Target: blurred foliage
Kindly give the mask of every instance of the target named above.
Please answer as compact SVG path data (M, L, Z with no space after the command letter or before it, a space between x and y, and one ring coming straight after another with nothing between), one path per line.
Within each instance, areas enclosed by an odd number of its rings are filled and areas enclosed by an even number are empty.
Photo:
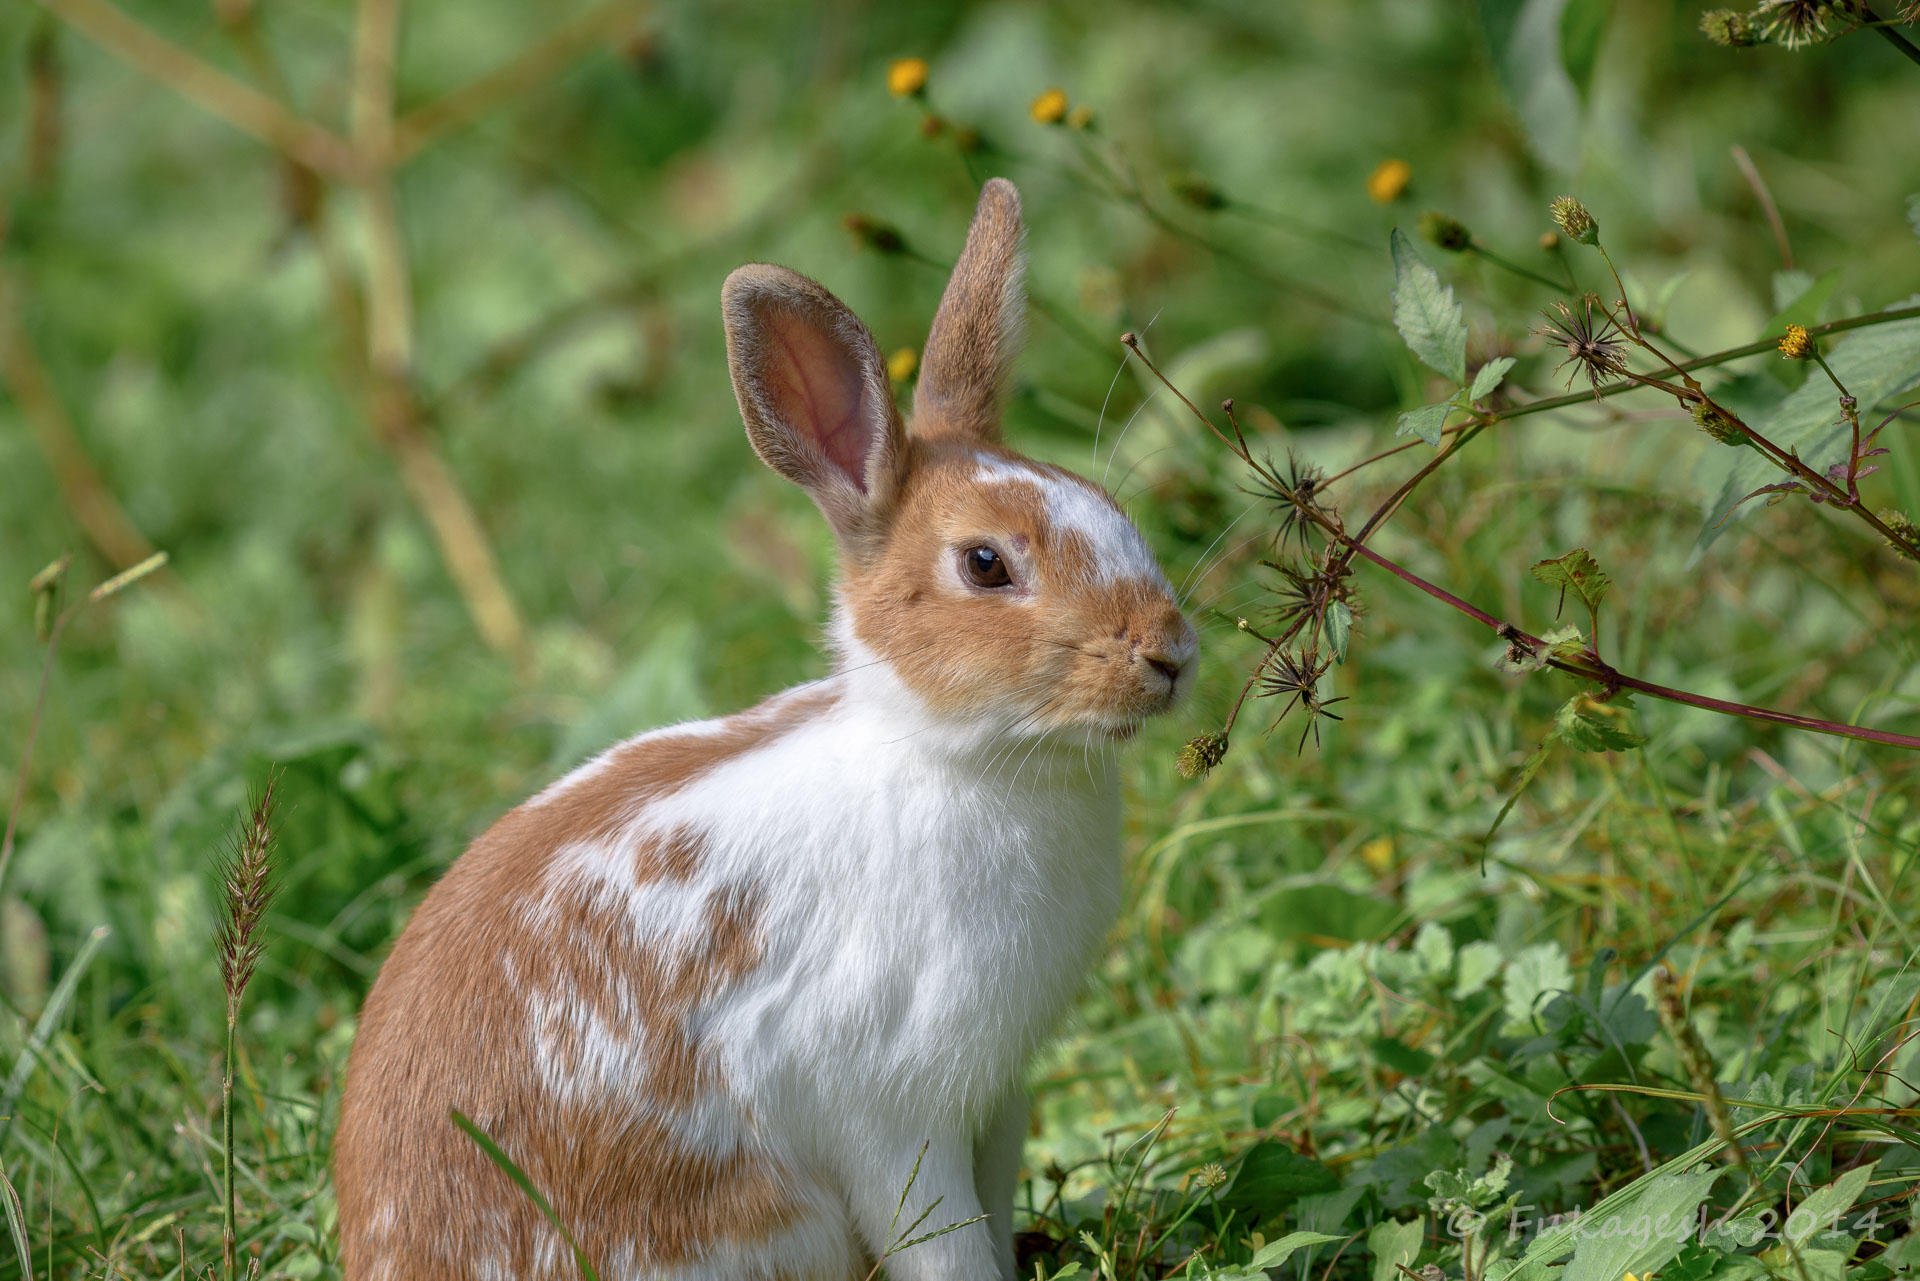
M123 567L74 504L72 449L170 570L75 619L54 669L0 914L0 1102L0 1164L26 1207L40 1275L164 1274L180 1226L197 1260L216 1255L221 1002L211 867L249 786L279 767L285 879L241 1036L242 1234L277 1275L332 1274L326 1154L357 1003L424 886L498 813L604 743L663 721L729 710L816 673L831 546L809 504L750 457L724 368L717 286L740 261L773 259L818 277L867 319L885 352L919 347L982 177L1014 178L1029 218L1033 322L1008 409L1009 439L1112 484L1203 616L1210 665L1194 703L1145 735L1129 768L1129 908L1070 1035L1037 1070L1025 1267L1135 1277L1261 1267L1390 1278L1395 1257L1477 1279L1501 1262L1508 1199L1555 1214L1617 1193L1781 1218L1813 1190L1878 1162L1834 1216L1842 1237L1697 1241L1675 1257L1574 1255L1581 1273L1750 1276L1913 1264L1913 1029L1919 774L1910 755L1640 701L1641 750L1549 760L1490 845L1481 840L1569 691L1564 677L1499 672L1500 643L1427 598L1363 569L1351 657L1326 679L1349 699L1311 752L1251 721L1204 783L1174 775L1176 745L1219 722L1255 652L1233 619L1273 607L1269 538L1230 459L1121 355L1130 329L1199 404L1230 395L1258 448L1339 470L1393 443L1395 418L1446 393L1394 332L1388 233L1438 209L1525 270L1602 285L1594 263L1540 248L1549 198L1575 190L1600 220L1630 292L1686 350L1708 352L1896 303L1920 290L1909 197L1920 189L1920 72L1869 31L1795 51L1713 46L1689 4L1542 0L799 6L655 5L424 148L395 178L414 344L403 382L419 431L470 501L528 634L520 661L483 643L369 395L359 286L380 230L353 184L318 180L110 52L38 4L0 10L0 329L11 333L0 404L0 584L19 584L67 550L83 585ZM1757 506L1696 552L1725 465L1681 412L1640 395L1501 424L1421 490L1376 539L1395 558L1508 618L1549 626L1557 597L1527 566L1586 545L1614 578L1604 641L1621 667L1691 690L1912 732L1920 712L1916 576L1824 508ZM356 9L342 0L128 2L123 11L215 67L348 137ZM491 0L406 8L394 84L404 114L533 49L565 14ZM1551 293L1480 256L1419 248L1465 305L1468 365L1517 357L1505 396L1558 394L1557 356L1527 331ZM1691 1022L1753 1154L1714 1187L1641 1177L1713 1137L1713 1105L1655 1012L1654 961L1683 978ZM23 743L42 667L27 591L0 612L0 743ZM1897 422L1867 502L1920 513L1912 418ZM1765 354L1731 367L1740 405L1776 403L1806 371ZM1428 454L1423 445L1343 481L1337 500L1363 516ZM889 95L890 63L926 57L925 98ZM1732 146L1761 174L1790 242L1790 265ZM1463 1205L1494 1226L1450 1231Z

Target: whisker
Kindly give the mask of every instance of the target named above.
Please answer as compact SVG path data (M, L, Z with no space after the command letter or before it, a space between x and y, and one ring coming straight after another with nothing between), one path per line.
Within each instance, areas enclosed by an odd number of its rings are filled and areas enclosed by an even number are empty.
M1183 605L1189 588L1207 558L1230 531L1256 507L1261 504L1258 500L1248 505L1229 525L1222 529L1213 541L1197 560L1183 581L1178 592L1178 596Z

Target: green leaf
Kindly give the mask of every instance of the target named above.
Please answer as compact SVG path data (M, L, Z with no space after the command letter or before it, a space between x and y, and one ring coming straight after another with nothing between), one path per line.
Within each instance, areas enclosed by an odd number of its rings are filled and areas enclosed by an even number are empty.
M1450 400L1401 413L1398 417L1395 436L1415 435L1431 446L1438 448L1442 440L1442 428L1449 413L1455 406Z
M1857 399L1863 418L1877 404L1920 379L1920 318L1862 328L1828 347L1822 339L1822 352L1833 373ZM1770 409L1748 418L1751 427L1783 449L1795 452L1818 473L1845 460L1851 445L1851 430L1838 420L1837 393L1825 376L1808 379ZM1741 499L1763 485L1782 480L1783 474L1754 449L1711 450L1700 472L1704 490L1715 495L1706 506L1706 519L1694 546L1695 560L1717 540ZM1762 506L1756 503L1740 506L1739 517Z
M1560 22L1560 43L1561 63L1583 102L1586 98L1612 7L1606 0L1582 0L1564 7Z
M1478 6L1485 37L1506 98L1521 122L1535 158L1562 174L1571 170L1578 156L1582 130L1580 94L1567 68L1565 25L1568 0L1481 0ZM1578 0L1575 8L1592 0Z
M549 1222L555 1227L571 1249L580 1272L589 1281L599 1281L597 1273L568 1228L533 1182L491 1138L458 1109L450 1109L449 1115L454 1125L469 1137L495 1166L502 1170Z
M1769 335L1783 334L1788 324L1812 326L1824 319L1823 313L1839 282L1842 272L1836 268L1816 279L1804 272L1776 273L1774 280L1777 312L1769 321L1764 332ZM1790 368L1790 362L1776 360L1770 368Z
M10 1235L14 1244L19 1267L19 1275L27 1281L32 1281L33 1275L30 1250L22 1204L16 1190L5 1174L4 1166L0 1166L0 1208L4 1208Z
M1350 607L1340 601L1334 601L1329 604L1324 617L1324 630L1337 662L1343 664L1347 659L1353 616Z
M1564 593L1571 592L1591 613L1595 613L1611 586L1610 578L1602 571L1592 556L1583 548L1577 548L1560 557L1536 563L1530 570L1534 578L1551 586L1558 586Z
M1476 372L1466 397L1469 402L1476 402L1490 394L1503 382L1507 373L1515 363L1515 357L1498 357L1483 364Z
M1263 1246L1255 1253L1251 1262L1254 1268L1269 1269L1281 1266L1291 1254L1300 1248L1342 1240L1342 1237L1313 1232L1297 1231Z
M1649 739L1633 733L1627 724L1631 705L1628 695L1620 695L1610 702L1601 702L1581 692L1569 699L1556 713L1555 735L1577 750L1590 753L1631 750L1645 744Z
M1693 1235L1698 1211L1722 1171L1707 1169L1692 1174L1659 1174L1642 1178L1632 1185L1636 1193L1609 1212L1582 1218L1577 1246L1559 1281L1619 1281L1628 1271L1640 1276L1661 1269Z
M1501 966L1502 959L1498 945L1486 940L1475 940L1465 944L1458 951L1455 982L1450 994L1454 1000L1462 1000L1483 990Z
M1389 236L1396 279L1393 292L1395 326L1411 350L1428 366L1459 383L1466 382L1465 361L1466 330L1462 308L1454 298L1452 288L1441 283L1436 273L1419 255L1408 238L1396 227Z
M1334 1190L1340 1186L1339 1177L1327 1167L1280 1142L1264 1141L1254 1145L1242 1161L1232 1183L1221 1198L1221 1205L1258 1214L1271 1212L1300 1197Z
M1435 1060L1433 1055L1413 1047L1395 1037L1379 1037L1370 1041L1369 1048L1374 1058L1386 1067L1405 1076L1414 1077L1424 1077L1432 1068Z
M1417 1218L1405 1224L1386 1219L1374 1226L1367 1235L1366 1246L1374 1260L1371 1281L1398 1281L1400 1266L1411 1267L1423 1240L1424 1222Z
M1867 1185L1877 1161L1849 1171L1831 1184L1812 1193L1790 1212L1782 1225L1783 1237L1797 1247L1804 1246L1817 1232L1835 1230L1841 1217L1851 1208Z
M1519 798L1549 757L1559 735L1557 729L1548 733L1523 763L1510 792L1482 840L1482 846L1489 844L1502 825Z
M1545 1004L1541 999L1550 994L1572 990L1573 975L1564 951L1558 943L1548 942L1523 947L1509 960L1504 985L1504 1012L1507 1023L1531 1027L1537 1007Z

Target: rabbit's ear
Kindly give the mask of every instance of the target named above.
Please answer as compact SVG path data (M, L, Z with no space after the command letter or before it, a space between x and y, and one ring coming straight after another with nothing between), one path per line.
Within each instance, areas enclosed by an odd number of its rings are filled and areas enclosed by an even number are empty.
M964 248L951 277L930 331L914 401L914 433L931 437L960 437L995 443L1000 438L1000 389L1024 331L1023 238L1018 190L1006 179L992 178L984 185Z
M723 286L722 297L729 361L737 399L751 444L766 464L809 491L844 545L851 547L879 533L900 484L906 454L904 431L880 353L866 327L848 308L815 281L782 267L751 263L732 272Z

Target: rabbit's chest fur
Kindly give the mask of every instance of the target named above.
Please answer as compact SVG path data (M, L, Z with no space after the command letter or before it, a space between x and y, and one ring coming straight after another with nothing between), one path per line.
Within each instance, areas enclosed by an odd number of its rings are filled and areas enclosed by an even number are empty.
M708 925L697 907L719 895L742 895L754 905L757 946L753 968L689 1012L690 1032L711 1049L730 1094L753 1102L757 1115L873 1107L876 1099L931 1119L944 1111L973 1122L1015 1081L1030 1053L1065 1011L1118 906L1118 796L1112 763L1076 744L972 745L937 727L918 726L832 682L821 683L832 699L826 710L645 806L634 819L637 834L695 833L701 851L690 877L629 885L624 894L640 931L683 949L698 948ZM612 885L628 862L615 845L561 859L555 873Z

